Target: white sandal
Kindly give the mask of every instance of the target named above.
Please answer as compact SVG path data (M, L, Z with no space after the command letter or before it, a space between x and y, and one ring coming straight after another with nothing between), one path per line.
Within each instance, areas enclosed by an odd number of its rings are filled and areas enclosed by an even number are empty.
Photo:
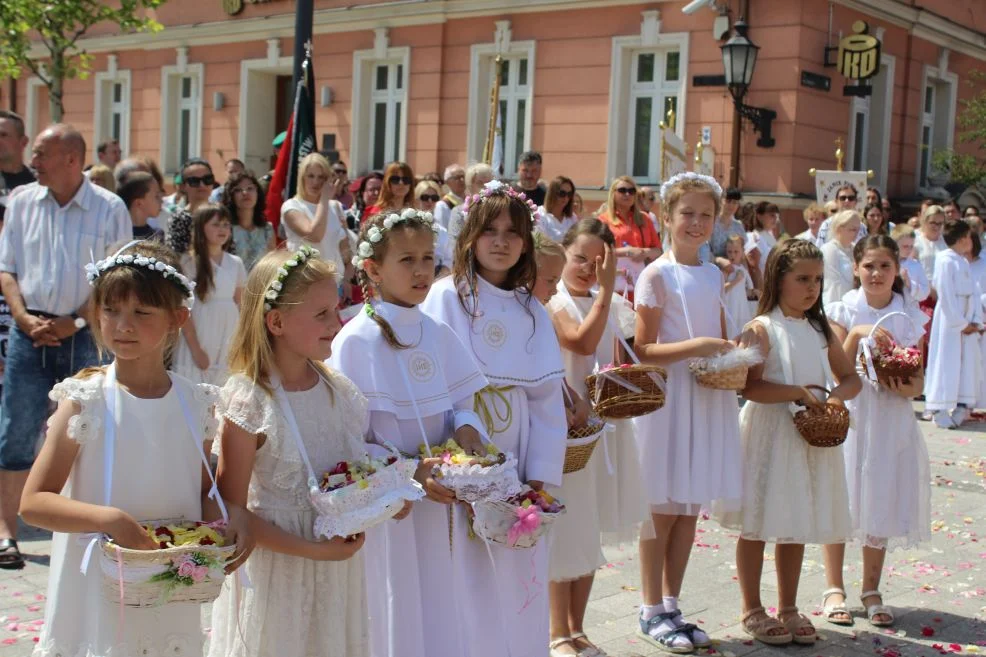
M576 653L565 653L557 651L556 649L561 646L567 644L573 645L573 639L570 637L562 637L549 642L549 657L575 657L579 654L576 648Z
M823 613L827 621L833 624L843 626L852 626L854 622L852 617L845 602L846 594L844 590L838 587L834 587L823 591L822 596ZM837 594L843 596L843 602L830 605L826 604L827 600L832 596ZM844 614L846 618L838 618L839 614Z
M878 590L865 591L861 595L861 601L868 597L880 597L881 603L868 606L864 605L869 623L875 627L887 627L892 626L895 621L894 614L890 608L882 603L882 593ZM873 618L878 615L883 615L888 617L889 621L878 621Z
M579 657L608 657L607 654L593 644L583 631L578 633L573 633L570 638L573 643L575 643L581 640L588 643L589 647L583 649L578 652Z

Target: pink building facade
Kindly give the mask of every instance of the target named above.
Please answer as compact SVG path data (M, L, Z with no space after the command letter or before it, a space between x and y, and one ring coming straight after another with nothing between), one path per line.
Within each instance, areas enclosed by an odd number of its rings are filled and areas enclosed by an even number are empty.
M418 174L481 159L487 128L494 57L504 56L501 101L507 170L523 150L538 149L544 156L544 177L567 174L591 197L615 176L631 173L642 183L660 183L658 122L669 107L677 110L676 132L694 148L704 130L715 153L715 175L730 180L734 106L726 88L708 77L722 75L720 12L707 8L685 15L682 1L582 0L473 0L389 1L316 0L314 26L317 126L356 174L395 159L407 160ZM774 148L759 148L749 123L743 122L739 163L739 182L750 194L767 193L792 212L815 192L809 168L833 168L836 138L844 139L848 166L874 170L873 183L893 197L908 198L928 194L930 155L943 148L966 148L956 137L956 117L963 99L977 92L970 82L973 70L986 71L986 12L980 0L750 0L744 3L750 39L762 48L746 103L775 110ZM220 0L171 0L155 13L166 29L154 35L119 35L106 28L88 35L84 45L95 58L89 79L66 82L65 119L84 131L94 152L98 141L115 135L126 153L151 155L172 173L186 156L201 155L216 165L237 156L258 172L269 168L272 138L285 127L290 88L294 3L286 0L244 0L241 12L229 16ZM825 45L834 45L861 19L882 43L882 61L869 98L846 98L841 89L850 82L825 64ZM16 106L34 133L48 121L46 88L27 74L12 86L4 84L1 106ZM830 77L831 89L823 91L803 84L805 73ZM727 26L739 18L741 0L719 0L718 9L729 9Z

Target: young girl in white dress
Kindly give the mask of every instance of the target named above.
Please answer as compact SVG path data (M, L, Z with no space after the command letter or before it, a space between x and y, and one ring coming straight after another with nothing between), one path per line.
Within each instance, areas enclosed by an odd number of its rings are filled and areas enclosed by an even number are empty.
M636 484L634 499L637 506L630 525L638 524L644 512L640 489L632 427L629 421L613 422L619 433L598 445L585 469L564 475L562 486L550 491L565 501L569 512L554 525L549 567L551 602L551 656L575 655L598 650L585 634L583 624L596 570L605 563L601 548L601 533L606 512L614 512L618 518L605 518L606 529L619 524L620 514L629 514L635 509L611 509L620 489ZM568 230L563 240L566 257L558 292L547 304L561 347L566 369L566 382L579 398L587 398L585 378L595 370L619 361L614 332L624 300L613 292L616 276L615 240L608 226L597 219L584 219ZM615 458L617 448L631 456L627 460ZM613 461L624 469L607 470Z
M740 345L758 347L766 361L750 369L743 396L748 400L741 412L743 487L741 511L716 514L722 526L742 532L736 548L737 571L742 595L744 631L766 644L812 644L816 639L815 627L795 606L805 544L845 542L852 535L842 449L809 446L794 426L792 411L799 405L815 405L823 403L807 385L830 387L833 372L838 383L826 403L839 405L858 394L861 384L853 366L827 322L821 300L824 264L821 251L808 241L791 240L779 246L768 260L764 292L757 317L746 326ZM779 600L777 617L770 616L763 607L760 589L766 541L774 541Z
M418 456L420 444L439 445L451 437L469 453L485 453L479 432L486 433L473 409L473 395L488 384L467 349L447 325L424 314L419 308L435 279L435 226L431 214L407 209L401 215L381 213L365 221L361 230L356 267L367 304L333 341L330 365L350 377L367 398L370 412L370 442L388 442L407 454ZM461 657L472 640L457 621L460 607L452 583L453 564L469 541L467 515L452 493L433 478L432 469L439 459L423 458L417 476L429 498L417 504L407 521L384 523L368 531L366 554L371 656L378 657Z
M448 324L472 353L489 384L474 399L490 436L499 449L517 456L520 479L535 488L561 484L567 431L561 382L564 372L560 349L547 312L531 294L536 278L532 209L524 196L496 180L469 199L466 221L458 238L453 275L435 283L421 309ZM548 640L548 593L546 589L548 554L545 541L528 550L516 550L472 540L455 553L455 576L449 579L462 594L463 633L470 638L464 657L543 657Z
M202 441L215 433L214 407L219 393L213 386L197 385L165 370L165 355L189 315L193 284L181 274L174 252L155 242L133 242L90 270L92 327L99 344L115 358L107 368L90 368L56 385L49 395L59 406L50 421L46 440L25 485L20 511L24 521L53 531L47 607L35 657L67 656L110 657L168 652L179 655L201 655L203 642L199 604L175 603L149 608L125 607L104 595L98 546L91 562L83 565L87 533L108 535L121 547L152 550L158 547L139 523L143 521L183 517L190 520L219 520L218 504L207 497L212 487ZM230 528L240 546L240 562L250 551L245 512L230 505Z
M749 297L755 288L751 277L746 267L746 258L744 252L744 239L738 235L731 235L726 242L726 257L732 264L733 270L726 278L724 286L725 300L725 307L728 312L727 323L728 336L732 339L737 338L746 324L752 317L752 305L756 302L751 302Z
M230 350L231 375L221 392L220 411L224 421L215 447L219 454L218 477L222 496L252 511L251 525L258 547L245 567L253 588L245 589L229 577L213 607L210 657L256 657L261 654L282 657L360 657L368 655L363 563L358 553L364 543L364 535L322 540L313 534L316 513L309 497L307 458L314 473L325 473L339 462L363 457L368 402L349 380L321 364L330 354L332 341L339 329L336 268L305 245L295 252L277 251L265 255L250 272L243 297L243 307Z
M193 215L192 238L192 252L182 257L182 267L186 275L196 281L196 300L191 317L182 330L182 337L175 358L175 370L190 380L222 386L228 375L228 353L239 314L239 302L247 275L243 262L238 256L225 252L223 247L231 237L231 222L227 211L223 206L208 204L197 209Z
M688 368L688 359L713 356L731 349L723 307L724 281L717 266L700 262L699 249L710 239L723 193L713 178L687 172L673 177L660 188L671 248L642 272L635 293L637 319L634 349L642 362L667 368L668 377L665 407L634 421L644 492L651 511L641 530L640 551L643 600L639 620L641 637L664 650L683 654L712 645L707 634L692 623L686 623L677 604L700 509L716 502L730 508L738 503L741 492L739 431L735 392L700 387Z
M865 378L860 395L849 404L854 424L843 447L854 538L862 544L863 581L861 599L871 625L881 627L892 625L895 617L883 603L878 590L887 549L908 548L930 539L930 469L928 452L910 402L923 390L923 372L907 380L891 379L888 386ZM860 286L844 296L842 301L825 308L832 329L861 378L867 375L866 366L860 362L864 342L878 321L876 341L886 343L890 340L905 347L915 347L923 337L924 314L903 290L896 242L886 235L872 234L858 242L854 249L855 273ZM840 542L825 547L826 574L829 588L822 594L825 618L836 624L852 624L846 607L843 568L845 544Z

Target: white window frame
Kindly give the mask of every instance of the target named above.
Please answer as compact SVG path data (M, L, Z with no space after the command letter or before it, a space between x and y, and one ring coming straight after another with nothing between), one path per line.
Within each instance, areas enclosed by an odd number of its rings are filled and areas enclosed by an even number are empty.
M880 138L881 157L876 166L868 162L866 167L874 171L873 184L886 196L889 179L889 159L895 88L895 77L896 57L884 53L881 57L882 74L880 79L885 86L884 93L885 102L882 111L882 128L877 135L873 130L872 96L864 98L853 97L850 107L847 150L847 161L851 168L855 166L856 123L855 118L858 113L866 114L865 127L866 132L862 141L865 151L869 150L870 139Z
M915 185L919 193L927 195L933 191L930 183L922 185L922 177L926 178L930 171L935 150L954 148L955 118L957 110L958 74L946 71L942 72L938 67L924 66L920 98L920 105L918 109L917 157L915 168ZM924 149L923 132L926 125L930 130L930 139L931 151L928 155L928 169L923 171L922 158ZM930 84L934 86L934 96L931 113L925 112L927 90ZM943 109L941 102L948 103Z
M403 66L402 89L387 96L389 119L393 103L400 102L402 109L400 120L400 134L397 146L397 160L406 161L409 109L408 104L411 75L410 58L410 47L387 47L386 33L378 31L376 47L368 50L355 51L353 57L352 122L351 129L350 170L360 172L368 170L372 161L373 138L372 131L374 126L372 110L376 98L381 98L374 95L375 71L377 65L396 64ZM388 126L393 125L388 119Z
M98 145L106 139L112 138L112 115L117 112L120 116L120 133L118 140L123 158L130 152L130 126L132 86L131 70L119 70L114 73L106 71L96 73L94 77L95 86L94 129L93 149L94 157L98 159ZM116 83L121 85L121 100L118 104L113 101L113 88Z
M659 12L651 10L642 12L644 18L640 35L618 36L612 39L608 135L605 180L598 183L606 188L615 177L632 173L628 166L632 163L629 133L629 120L632 112L631 97L631 76L634 54L642 51L675 50L679 51L679 76L680 84L677 103L675 133L684 140L687 111L688 68L690 35L686 32L672 33L660 33ZM660 152L660 131L653 131L651 137L659 162ZM661 181L654 179L643 182L656 183ZM660 177L659 166L655 176Z
M678 124L683 123L679 108L683 94L683 87L686 83L681 78L681 52L675 48L643 48L631 52L629 85L628 112L625 171L640 183L653 183L660 182L662 162L660 124L666 120L665 106L667 98L675 98L676 133L680 136L682 131L678 131ZM649 175L639 176L633 175L634 130L636 123L636 105L639 98L648 98L652 100L650 133L651 139L648 167ZM651 82L638 82L637 77L640 55L655 55L654 78ZM673 52L679 56L679 79L672 82L665 81L668 55Z
M47 88L44 82L38 76L31 76L26 81L26 112L24 116L25 126L25 133L28 137L28 143L24 150L24 162L30 162L32 158L33 140L42 130L38 120L39 90Z
M191 109L191 120L188 153L189 157L201 157L202 118L204 103L204 65L199 62L182 66L166 66L161 69L161 134L159 162L168 175L175 174L183 162L178 162L178 121L182 109ZM192 88L194 98L187 100L181 98L180 79L186 76L193 77Z
M522 153L531 150L536 59L536 45L534 40L523 41L511 41L507 47L499 49L496 43L475 44L471 47L467 137L467 160L471 162L481 161L489 129L490 105L490 94L494 80L495 68L495 59L498 54L513 64L523 59L527 59L527 82L524 87L513 89L501 87L500 100L508 103L507 117L501 117L501 128L504 139L503 145L504 177L513 178L517 170L516 163ZM507 135L515 137L517 128L516 115L519 100L525 100L524 137L521 152L513 153L516 138L506 139Z
M392 129L398 119L397 112L401 111L401 121L407 112L407 101L406 87L408 71L403 68L403 62L399 60L376 61L371 68L370 115L370 128L368 132L368 142L369 168L382 169L389 163L403 158L399 155L400 141L403 137L403 129L399 135L395 135ZM383 144L383 159L380 163L373 161L380 136L376 134L375 126L376 107L382 103L385 109ZM377 72L382 67L387 69L386 89L377 89Z

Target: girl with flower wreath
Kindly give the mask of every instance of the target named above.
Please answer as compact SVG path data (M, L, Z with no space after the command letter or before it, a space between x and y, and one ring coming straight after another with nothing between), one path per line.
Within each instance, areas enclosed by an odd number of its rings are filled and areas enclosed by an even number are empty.
M181 274L174 251L155 242L132 242L107 259L86 268L93 291L90 300L93 336L102 349L114 357L109 367L87 369L57 384L49 395L59 406L49 422L46 440L25 485L20 512L26 523L54 531L45 621L33 656L85 655L91 657L150 654L201 655L203 644L198 603L175 603L149 608L125 607L105 596L99 548L91 544L102 533L124 548L153 550L158 547L139 522L164 519L219 520L221 511L213 498L203 440L212 438L216 429L214 410L219 390L206 384L195 384L165 369L165 360L189 314L194 284ZM246 512L231 504L228 537L238 543L238 553L227 567L230 571L245 559L251 548ZM96 548L90 564L86 547Z
M854 421L843 448L854 539L862 545L862 603L870 623L879 628L894 623L892 611L884 605L878 588L887 550L912 547L930 538L930 465L926 445L911 406L911 400L923 391L923 368L908 379L893 377L884 382L872 381L872 352L896 344L906 348L916 347L923 336L923 325L927 317L905 293L901 277L897 243L885 234L873 232L854 247L854 271L857 287L843 296L842 301L826 306L825 310L833 331L864 382L860 394L848 404ZM849 626L854 622L847 609L843 573L845 543L825 545L825 566L829 589L823 592L824 614L830 623ZM876 323L875 343L868 340ZM920 364L920 350L913 350Z
M248 277L239 320L230 351L230 377L222 389L219 410L224 422L214 448L219 453L218 480L223 497L251 511L251 527L259 546L245 567L253 588L243 589L229 577L212 609L211 657L253 657L273 655L280 657L360 657L368 654L363 562L359 552L364 543L364 534L321 540L314 535L314 524L317 514L309 495L309 463L313 473L327 472L340 462L363 457L368 402L349 379L323 365L339 327L336 269L331 262L320 259L316 250L303 245L297 252L275 251L261 258Z
M469 352L448 325L423 313L420 307L435 280L436 223L430 213L406 208L401 214L377 214L363 224L354 262L367 303L354 319L348 322L333 342L329 365L350 377L367 399L370 413L370 442L391 444L404 453L418 456L421 443L437 446L452 438L469 454L486 455L480 436L486 431L473 409L473 395L488 384ZM371 654L375 657L459 657L467 653L472 639L456 620L461 606L452 585L453 564L468 542L468 518L453 493L441 485L431 473L439 458L422 458L416 476L429 497L417 504L408 521L384 523L367 531L367 595L369 606Z
M564 372L560 349L547 312L532 294L537 273L533 234L533 204L522 194L495 180L466 201L466 219L457 241L453 275L435 283L421 307L427 314L448 324L466 346L490 384L475 395L474 404L494 445L517 456L520 479L536 489L561 483L567 431L561 382ZM515 550L477 540L467 540L456 551L449 586L455 588L460 609L461 630L469 639L462 657L543 657L548 640L547 550L542 543L529 550Z

